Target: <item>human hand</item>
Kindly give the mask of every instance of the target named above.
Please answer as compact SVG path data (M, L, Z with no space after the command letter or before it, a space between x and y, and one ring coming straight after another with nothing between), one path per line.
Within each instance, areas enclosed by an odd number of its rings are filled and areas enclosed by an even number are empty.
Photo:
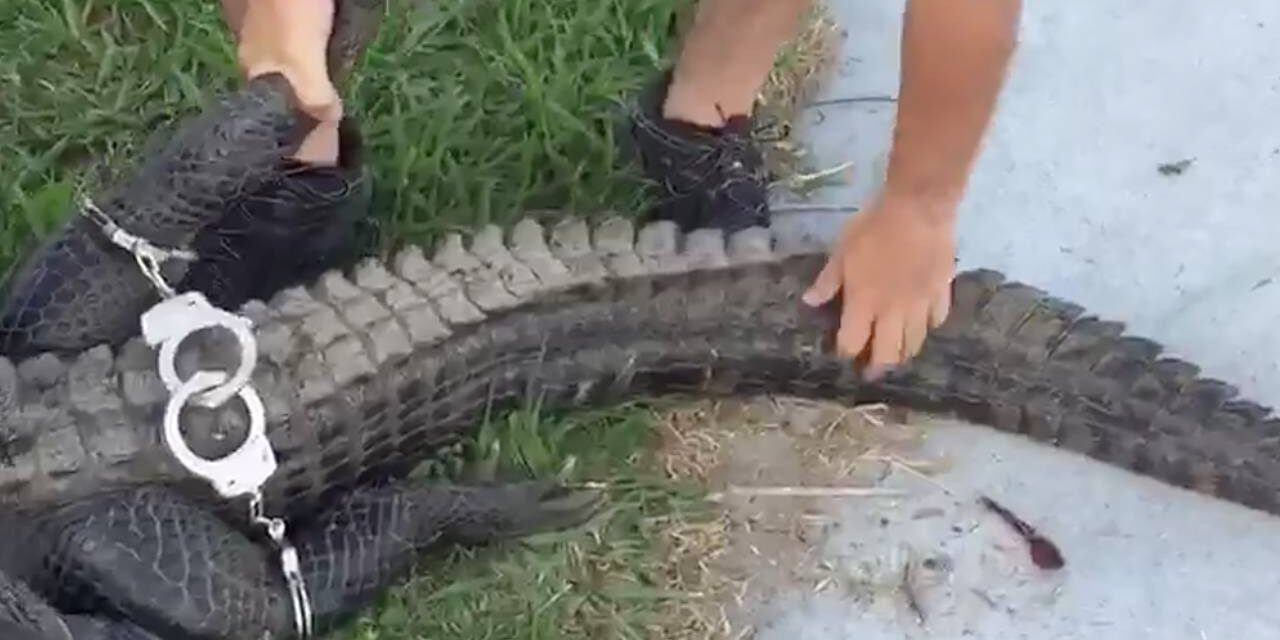
M905 362L918 353L929 329L941 325L949 313L954 265L954 205L909 198L883 198L866 211L854 215L845 223L828 261L802 299L813 307L826 303L844 290L836 347L838 353L856 358L870 347L866 373L869 378L879 377L886 369Z
M288 80L295 93L299 109L323 125L335 126L342 116L342 103L328 71L326 52L334 20L335 0L251 0L246 3L237 34L237 61L243 74L249 79L272 72L279 72Z

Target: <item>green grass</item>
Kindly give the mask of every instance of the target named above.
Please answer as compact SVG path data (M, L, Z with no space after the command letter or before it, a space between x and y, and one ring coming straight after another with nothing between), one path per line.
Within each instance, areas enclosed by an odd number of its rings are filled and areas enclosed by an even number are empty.
M624 101L669 62L673 22L690 0L390 0L392 14L342 90L348 112L360 122L374 184L375 250L386 251L403 242L428 242L446 230L513 221L527 211L554 209L576 214L641 212L644 198L639 174L622 161L613 129ZM587 527L478 550L447 550L427 559L418 575L336 635L353 640L552 638L646 638L672 614L666 606L688 594L663 592L667 567L658 547L666 526L707 516L699 488L671 484L651 465L651 415L644 407L626 406L586 415L549 416L532 409L498 417L456 455L427 469L427 478L562 476L569 482L607 482L610 510ZM76 191L93 192L128 171L152 140L161 141L176 122L238 84L232 47L216 0L0 0L0 274L70 215ZM782 82L767 111L785 114L799 88ZM805 67L812 49L784 50L778 68Z
M683 0L391 0L394 19L388 20L343 91L349 110L362 124L376 181L375 210L383 244L429 240L442 230L492 221L508 222L530 209L635 212L643 197L637 173L621 168L611 126L622 99L654 76L670 48L669 24ZM51 230L69 213L75 188L92 188L128 167L150 132L161 132L177 118L194 113L210 96L236 86L232 46L215 1L161 2L154 0L27 0L0 4L0 154L0 272L33 240Z
M635 173L620 169L611 125L623 98L654 76L670 47L668 27L683 0L391 0L397 18L386 23L343 93L362 126L376 183L375 206L382 244L429 240L441 230L491 221L507 222L529 209L635 212L643 196ZM641 408L620 408L597 414L555 418L527 410L502 417L488 427L460 459L507 475L546 476L577 460L567 478L609 482L612 509L588 530L546 535L491 549L442 553L425 564L421 575L391 594L341 635L366 640L425 638L641 638L657 620L663 600L659 561L652 544L664 517L689 517L700 509L696 489L669 485L646 466L649 419ZM94 189L126 171L147 141L237 82L232 49L216 1L164 2L157 0L14 0L0 5L0 272L69 214L76 189ZM434 471L456 477L465 469L451 463Z
M352 640L398 640L410 638L582 638L650 638L649 629L659 624L664 600L683 596L662 591L661 558L653 552L657 532L668 519L696 519L706 513L699 489L667 483L650 465L651 420L644 407L618 407L589 414L540 419L534 411L517 412L487 427L459 460L503 478L548 477L561 473L567 483L591 481L608 483L609 503L606 512L590 524L578 530L533 536L517 543L479 550L449 550L425 562L423 573L384 598L382 603L349 627L343 636ZM455 465L435 473L455 478L467 476L462 467ZM566 473L566 461L574 462Z

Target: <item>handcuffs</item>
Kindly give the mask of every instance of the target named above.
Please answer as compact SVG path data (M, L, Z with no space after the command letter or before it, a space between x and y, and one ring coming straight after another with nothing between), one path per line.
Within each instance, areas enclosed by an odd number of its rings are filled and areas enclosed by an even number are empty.
M266 435L265 406L250 380L257 361L257 345L250 319L213 306L200 291L178 293L163 279L162 265L172 259L196 260L194 252L161 247L122 228L88 198L81 198L81 213L101 230L111 243L131 253L143 274L159 293L162 300L141 315L141 330L144 341L153 348L159 346L158 362L159 376L170 394L163 416L162 440L183 468L208 482L221 497L230 500L248 496L250 521L263 527L280 554L281 567L293 604L295 628L302 639L313 636L313 612L302 574L298 553L288 539L284 519L265 515L262 488L278 467L275 453ZM181 429L181 411L191 405L217 409L234 397L241 399L249 415L248 435L235 451L213 461L198 455L189 446ZM182 342L199 331L214 328L228 330L237 340L240 358L235 372L199 370L183 381L177 371L176 358Z

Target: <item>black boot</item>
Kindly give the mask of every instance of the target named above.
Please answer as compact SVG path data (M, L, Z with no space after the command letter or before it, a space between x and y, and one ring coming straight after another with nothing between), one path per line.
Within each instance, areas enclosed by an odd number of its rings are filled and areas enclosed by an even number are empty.
M643 168L649 179L656 183L657 199L654 218L674 221L684 230L696 228L716 228L731 232L754 226L768 226L770 218L768 203L768 177L762 154L752 137L753 120L746 116L731 116L724 127L715 129L663 118L662 111L671 77L669 70L646 89L632 113L630 132Z
M356 256L356 226L369 215L370 181L364 169L362 140L354 121L346 118L340 125L340 156L336 167L319 167L293 162L261 187L228 203L223 219L201 231L192 245L200 260L191 266L177 289L202 291L215 306L234 311L250 299L266 300L284 288L309 282L327 270L347 266Z

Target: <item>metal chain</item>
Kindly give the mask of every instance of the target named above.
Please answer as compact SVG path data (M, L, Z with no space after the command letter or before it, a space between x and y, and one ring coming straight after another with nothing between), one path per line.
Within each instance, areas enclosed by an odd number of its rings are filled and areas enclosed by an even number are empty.
M286 535L286 523L282 518L265 516L261 493L256 491L250 498L250 516L253 522L264 527L280 553L281 568L289 590L294 612L295 626L301 638L310 638L313 633L313 614L303 578L298 554L295 547L291 544Z
M131 253L143 274L159 293L162 301L143 314L141 321L144 338L152 347L160 345L159 367L162 380L171 394L162 424L162 437L171 452L188 471L206 480L225 499L249 496L249 519L256 525L263 527L278 551L281 570L291 597L295 627L300 639L313 637L313 613L296 548L287 540L285 519L265 515L261 487L277 468L274 451L265 435L264 408L249 378L257 360L256 342L248 319L213 306L200 292L178 294L166 281L160 269L171 259L197 260L194 251L161 247L122 228L88 198L81 196L81 214L96 225L113 244ZM219 407L232 397L241 397L250 416L250 427L246 439L235 451L217 460L207 460L189 449L179 424L181 412L192 402L208 407ZM240 347L240 365L234 376L220 371L199 370L185 381L177 375L175 363L178 345L194 333L208 327L220 327L235 333Z
M199 257L191 250L159 247L146 239L131 233L122 228L86 196L81 195L81 214L98 226L110 242L132 254L142 272L159 292L163 298L172 298L177 294L163 277L161 269L163 264L173 259L195 260Z

